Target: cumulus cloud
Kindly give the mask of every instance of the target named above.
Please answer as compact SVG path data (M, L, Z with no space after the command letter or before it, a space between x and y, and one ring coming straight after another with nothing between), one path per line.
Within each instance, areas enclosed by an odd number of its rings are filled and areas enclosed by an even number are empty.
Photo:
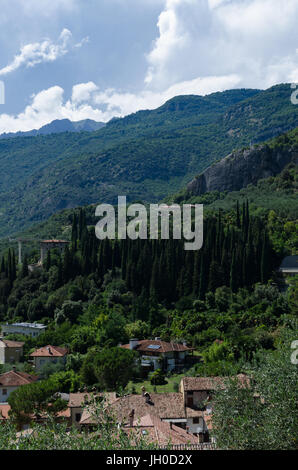
M4 76L18 69L22 66L28 67L32 67L43 62L53 62L68 52L68 44L73 34L66 28L62 30L62 31L56 43L52 42L49 38L43 41L24 45L21 49L19 54L15 56L12 62L0 70L0 76Z
M46 90L44 90L33 96L31 104L27 106L23 112L15 116L4 114L0 114L0 133L8 132L25 131L33 129L37 129L46 124L56 119L69 119L73 121L89 118L99 121L104 117L103 113L98 109L94 108L89 104L83 101L79 102L70 100L64 101L64 89L58 86L54 86Z
M124 83L123 89L100 89L97 84L98 77L86 83L78 83L73 86L70 100L64 99L64 90L57 86L44 90L32 97L31 103L19 114L14 116L6 114L0 116L0 132L27 130L40 127L54 119L68 118L74 121L87 118L105 122L115 116L123 116L141 109L154 109L174 96L184 94L205 94L237 87L266 88L280 82L298 82L297 28L296 21L298 14L298 0L207 0L163 0L157 23L158 34L145 58L147 68L138 91L126 92ZM65 54L70 47L80 47L89 41L88 36L73 45L71 33L64 29L56 44L49 40L25 46L11 64L0 71L3 75L22 66L33 66L42 61L48 61ZM79 2L69 0L64 3L74 6Z
M32 103L26 107L23 112L15 116L4 114L0 115L0 133L9 132L26 131L38 128L56 119L68 119L75 121L89 118L97 121L106 122L113 117L121 117L142 109L153 109L159 106L172 97L183 94L197 94L204 95L216 91L236 87L240 78L236 75L217 77L207 77L178 83L161 92L145 90L135 94L122 92L113 89L101 90L92 82L78 84L72 87L71 99L64 101L64 89L57 85L32 96Z
M75 103L79 103L85 101L89 101L91 96L93 92L97 90L99 88L91 81L87 83L83 83L75 85L72 90L72 101Z
M242 74L242 86L265 88L275 83L275 79L287 81L294 75L297 67L297 57L295 53L297 45L297 30L298 4L297 0L228 0L166 0L164 9L159 16L157 24L159 33L147 58L148 66L145 83L152 88L165 87L190 78L219 75Z

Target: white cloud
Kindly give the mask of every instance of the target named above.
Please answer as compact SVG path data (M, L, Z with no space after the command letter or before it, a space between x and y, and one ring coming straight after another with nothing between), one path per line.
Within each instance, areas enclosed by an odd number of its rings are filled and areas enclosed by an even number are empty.
M75 44L75 46L73 47L80 48L85 44L90 43L90 39L89 36L87 36L83 38L79 43Z
M29 67L33 67L39 63L48 62L53 62L68 52L68 44L73 34L66 28L62 30L57 42L58 43L54 43L50 40L46 38L43 42L38 42L25 45L21 48L20 53L15 56L13 61L8 65L0 70L0 76L6 75L16 70L22 66Z
M272 84L274 75L281 81L288 81L295 73L297 66L297 57L295 53L297 46L297 32L298 0L234 0L166 0L164 8L159 16L157 24L159 34L153 44L151 51L147 56L148 66L145 82L147 86L156 89L168 87L173 84L192 78L219 75L242 74L242 86L266 88Z
M89 101L92 93L98 89L98 87L93 83L95 82L90 82L86 83L83 83L73 86L72 93L72 101L76 103L79 103L85 101Z
M135 94L129 93L122 93L112 89L95 94L94 100L97 105L106 107L106 111L105 115L110 118L116 115L123 116L137 111L141 109L154 109L175 96L192 94L197 95L205 95L217 91L221 91L236 87L241 79L236 75L230 76L200 78L175 84L162 92L145 90Z
M86 103L79 104L70 100L64 102L63 98L64 94L64 90L57 85L46 90L44 90L32 97L32 103L26 107L24 111L16 116L5 114L0 114L0 133L6 132L27 131L33 129L37 129L46 124L56 119L68 119L75 121L88 118L100 121L104 116L102 112L98 109L93 108L90 104Z
M172 97L181 94L206 94L217 91L238 87L266 88L279 82L298 82L297 29L296 20L298 16L298 0L226 0L163 0L157 25L158 33L149 53L145 56L147 61L147 69L144 75L145 85L138 91L126 92L124 83L122 90L112 89L99 89L94 78L86 83L79 83L73 86L71 98L65 101L64 90L60 87L53 87L36 94L23 112L17 115L0 115L0 132L27 130L40 127L54 119L68 118L74 120L89 118L106 122L114 116L123 116L141 109L154 109ZM72 40L70 31L64 30L56 44L49 40L25 46L11 64L0 71L2 75L22 66L32 66L42 61L48 61L65 54L70 47L78 48L89 41L88 36L76 43ZM65 1L63 5L72 8L79 4L79 0ZM99 70L103 70L106 64L102 61ZM107 43L107 55L111 51ZM27 0L33 4L36 0ZM127 0L116 0L123 3ZM116 47L117 41L111 47Z
M63 101L64 91L59 85L40 92L32 97L32 103L26 107L23 112L15 116L4 114L0 115L0 133L9 132L26 131L38 128L56 119L62 119L66 118L75 121L89 118L98 121L106 122L113 117L120 117L137 111L141 109L153 109L159 106L172 97L183 94L199 94L204 95L216 91L236 87L240 79L237 75L200 78L175 84L162 92L155 92L146 90L135 94L122 92L111 89L100 91L96 85L92 82L78 84L73 87L71 100Z

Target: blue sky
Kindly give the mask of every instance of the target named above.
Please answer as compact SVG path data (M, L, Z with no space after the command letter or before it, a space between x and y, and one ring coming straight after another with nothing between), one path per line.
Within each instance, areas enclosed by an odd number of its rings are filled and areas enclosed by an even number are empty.
M106 122L114 116L122 116L141 109L151 109L160 105L173 96L181 94L205 94L226 89L243 87L266 88L274 84L284 82L298 82L298 43L297 39L298 0L13 0L0 0L0 78L5 84L6 96L5 104L0 104L0 133L38 128L54 119L68 118L74 120L89 118Z

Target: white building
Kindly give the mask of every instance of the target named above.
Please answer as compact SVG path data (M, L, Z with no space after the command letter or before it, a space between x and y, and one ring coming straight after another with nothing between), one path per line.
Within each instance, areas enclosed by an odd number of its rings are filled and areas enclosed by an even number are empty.
M38 323L34 323L23 322L19 323L14 323L10 324L6 323L1 325L1 328L3 336L6 336L10 334L19 334L27 336L36 337L38 336L45 331L47 327L45 325Z
M30 384L36 381L38 377L30 375L24 372L20 372L13 368L13 370L0 375L0 402L7 402L9 396L12 392L20 387L20 386Z
M58 363L65 364L67 358L68 350L65 348L49 345L48 345L34 351L34 352L29 355L33 359L36 370L40 370L44 365L49 364L56 364Z

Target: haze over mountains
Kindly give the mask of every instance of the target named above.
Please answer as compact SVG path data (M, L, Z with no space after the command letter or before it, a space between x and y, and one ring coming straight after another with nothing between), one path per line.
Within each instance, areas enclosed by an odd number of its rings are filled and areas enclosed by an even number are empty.
M0 236L10 235L39 221L45 220L54 213L62 209L102 202L116 203L118 195L127 195L128 201L139 200L154 202L181 189L199 173L234 150L255 143L262 142L298 126L298 109L290 101L291 88L288 84L276 86L264 91L256 90L231 90L206 96L179 96L170 100L158 109L151 111L141 111L121 119L114 119L95 132L81 133L66 133L20 137L0 140Z

